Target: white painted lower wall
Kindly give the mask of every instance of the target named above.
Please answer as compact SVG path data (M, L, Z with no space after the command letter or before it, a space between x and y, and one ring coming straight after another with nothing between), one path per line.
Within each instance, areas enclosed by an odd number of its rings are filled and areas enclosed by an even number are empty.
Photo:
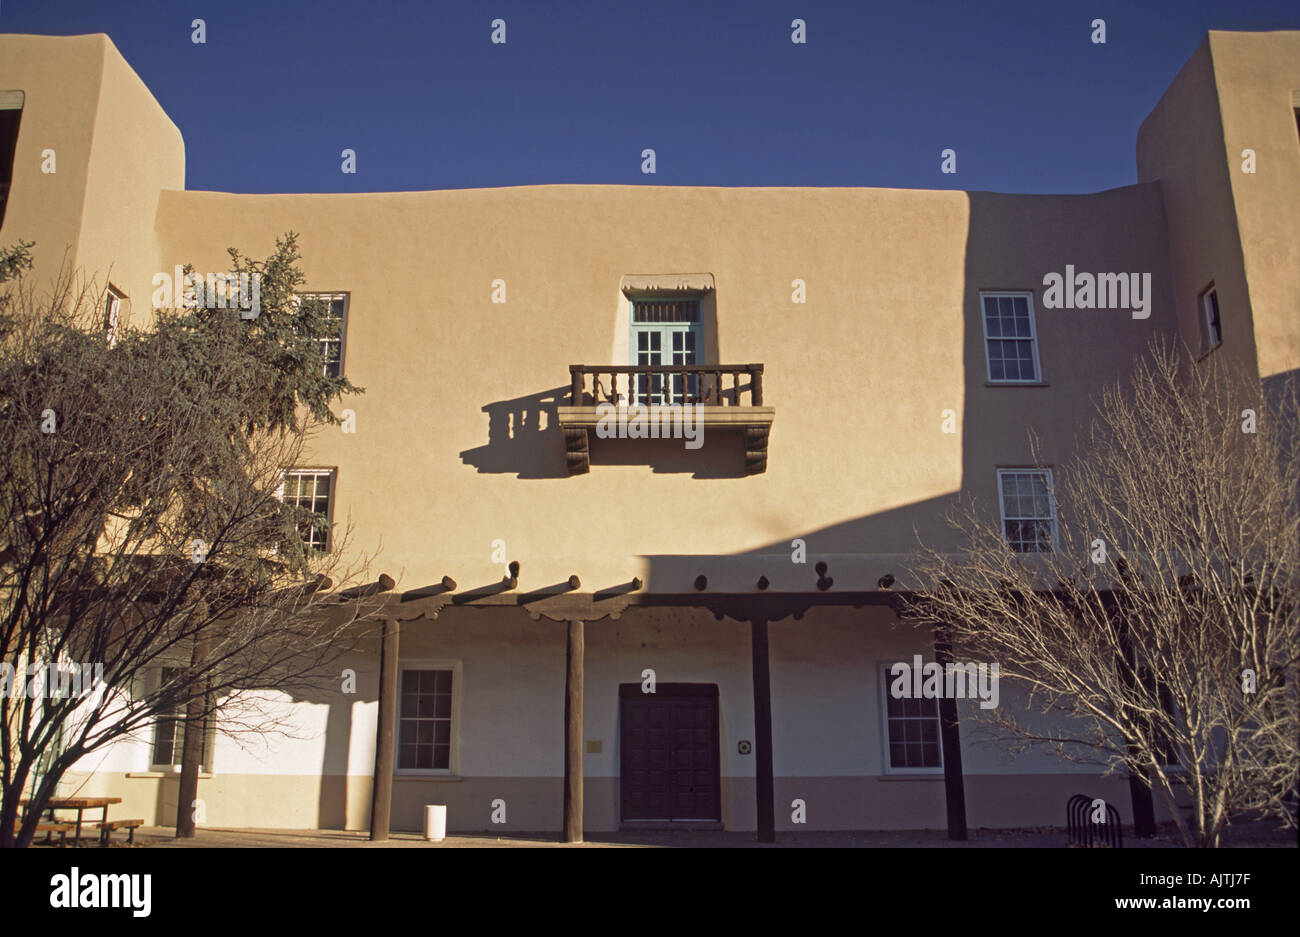
M769 625L777 829L881 829L942 828L947 824L942 773L892 772L887 766L880 664L933 654L929 634L900 626L886 608L814 609L801 620L787 619ZM517 610L456 609L433 621L404 622L400 639L400 663L454 668L456 676L451 770L444 776L395 774L392 828L418 830L426 803L446 803L452 831L534 832L560 829L562 800L565 625L544 619L534 622ZM755 830L755 754L741 754L740 742L755 739L749 626L696 609L628 609L621 619L587 623L585 631L584 738L601 743L599 753L585 754L585 827L592 832L619 828L619 684L642 682L646 669L661 683L702 683L718 685L723 826L731 830ZM368 826L378 687L378 647L369 647L341 664L356 671L356 693L344 694L342 677L308 697L267 694L268 711L285 723L283 731L263 736L217 737L211 773L201 777L202 826L364 829ZM1132 822L1127 782L1039 753L1016 755L981 742L974 700L960 705L967 808L970 827L1064 825L1065 800L1074 792L1106 797ZM122 742L82 760L61 791L123 796L113 816L139 816L148 823L175 824L177 776L152 771L150 738ZM803 800L806 825L792 823L794 800ZM493 821L495 801L505 802L505 823ZM1000 705L1017 705L1017 697L1004 685Z

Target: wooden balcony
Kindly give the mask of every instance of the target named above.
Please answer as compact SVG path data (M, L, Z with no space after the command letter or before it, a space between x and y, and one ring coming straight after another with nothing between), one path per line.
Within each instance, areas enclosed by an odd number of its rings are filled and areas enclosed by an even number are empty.
M763 406L763 364L735 365L609 366L571 365L570 405L557 407L557 419L565 437L569 474L581 474L590 471L590 433L596 431L599 423L615 413L642 415L651 426L667 426L679 408L690 406L699 418L699 429L703 434L725 430L744 435L746 475L765 472L770 428L774 418L774 408Z

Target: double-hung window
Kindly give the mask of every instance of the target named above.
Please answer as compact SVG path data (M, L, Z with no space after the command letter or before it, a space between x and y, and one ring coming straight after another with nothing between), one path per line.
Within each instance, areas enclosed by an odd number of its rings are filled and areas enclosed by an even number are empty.
M699 364L702 347L702 338L699 297L662 299L656 298L632 299L631 350L634 364L654 366ZM633 387L633 402L643 404L676 404L696 402L700 399L700 376L696 374L637 374Z
M988 379L990 383L1037 383L1041 381L1032 292L983 292L981 299Z
M328 331L319 339L324 363L323 373L327 377L337 378L343 376L344 357L346 342L347 318L349 302L349 293L308 293L299 295L300 300L317 301L327 304L324 311L328 322Z
M151 761L154 768L169 769L181 765L183 760L186 706L182 705L165 714L159 714L155 720ZM212 731L206 713L210 699L205 701L205 714L201 730L202 746L200 761L200 770L211 770ZM161 668L159 687L164 687L183 673L181 668Z
M309 550L316 552L329 552L334 485L334 471L330 469L295 469L285 471L281 496L285 503L312 513L312 518L299 524L298 530Z
M881 669L885 722L887 767L891 770L917 770L923 772L943 767L939 729L938 699L928 698L895 697L890 689L898 678L891 674L891 664L882 664Z
M448 668L412 668L401 669L397 768L409 771L451 771L454 669Z
M12 182L15 163L16 146L20 122L25 99L24 91L17 90L0 90L0 225L2 225Z
M1026 469L998 469L998 490L1004 536L1009 547L1016 552L1053 552L1056 540L1056 518L1051 471L1047 469Z

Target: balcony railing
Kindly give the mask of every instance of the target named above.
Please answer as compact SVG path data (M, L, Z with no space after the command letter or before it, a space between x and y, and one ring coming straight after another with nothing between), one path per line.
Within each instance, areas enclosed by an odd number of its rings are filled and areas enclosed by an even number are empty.
M763 406L763 364L750 363L741 365L570 366L571 383L570 406L637 403L651 405L674 404L699 404L707 406ZM742 375L748 382L742 385ZM728 378L731 387L724 386Z
M570 405L557 407L557 421L564 434L569 474L583 474L590 470L590 439L593 432L599 435L611 405L623 413L638 405L649 407L650 419L667 412L656 407L699 406L695 413L701 427L711 432L726 431L743 435L745 474L760 474L766 470L769 431L775 415L774 408L763 405L763 365L752 363L740 365L679 365L655 366L571 365Z

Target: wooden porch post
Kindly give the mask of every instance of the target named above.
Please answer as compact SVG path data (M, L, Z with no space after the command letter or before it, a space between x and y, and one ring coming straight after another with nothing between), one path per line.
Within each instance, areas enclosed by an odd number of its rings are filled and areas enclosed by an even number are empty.
M389 839L390 826L397 698L399 636L397 620L385 618L382 622L382 640L375 757L372 791L372 803L370 821L370 841L380 841Z
M968 838L964 784L957 705L956 699L941 694L939 701L940 733L945 785L948 835L951 840L963 841ZM953 660L951 642L945 628L936 625L934 632L935 658L940 667L945 669Z
M583 839L583 751L584 621L570 619L567 623L566 657L567 661L565 703L565 765L563 807L563 840L568 843L581 843Z
M766 619L757 618L751 621L751 639L755 728L757 837L759 843L775 843L775 822L770 678L768 640L768 623Z
M1151 788L1146 779L1147 772L1130 760L1128 776L1135 834L1139 838L1149 838L1155 835L1156 829L1153 798Z
M1153 797L1147 773L1137 761L1135 744L1126 740L1126 751L1130 756L1127 764L1129 789L1135 836L1139 838L1151 838L1156 832ZM1121 607L1116 609L1118 641L1121 649L1120 654L1119 669L1126 686L1132 687L1137 679L1135 658L1128 635L1127 611Z

